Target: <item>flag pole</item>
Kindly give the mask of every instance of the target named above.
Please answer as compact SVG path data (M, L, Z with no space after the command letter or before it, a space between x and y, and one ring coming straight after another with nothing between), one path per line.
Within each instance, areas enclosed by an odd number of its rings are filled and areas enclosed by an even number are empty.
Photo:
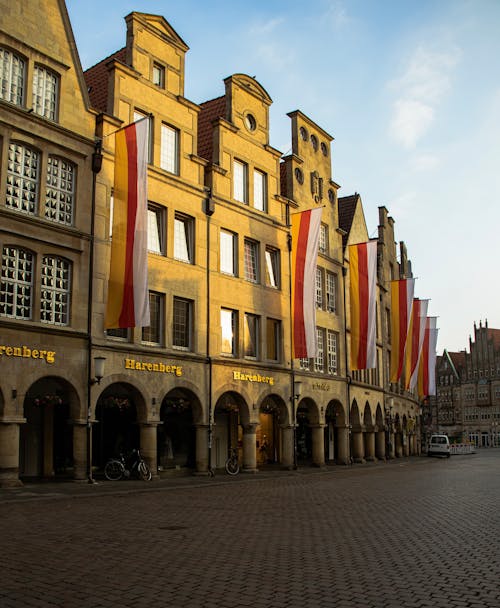
M289 308L290 342L291 372L291 387L290 396L292 416L293 444L293 470L297 470L297 441L296 418L296 406L295 383L294 353L293 346L293 329L292 306L292 236L290 232L290 221L288 225L289 231L287 236L288 252L289 278Z

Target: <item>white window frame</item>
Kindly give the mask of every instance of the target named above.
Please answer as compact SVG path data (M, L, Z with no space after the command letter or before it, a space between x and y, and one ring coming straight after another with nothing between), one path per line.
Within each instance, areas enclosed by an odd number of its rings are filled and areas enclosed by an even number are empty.
M153 153L154 136L153 121L153 117L146 113L139 110L135 109L133 115L133 119L135 123L141 120L148 120L148 157L147 161L150 165L152 163Z
M35 65L33 73L32 104L34 113L52 121L56 121L58 110L59 87L60 79L59 75L41 65Z
M242 161L235 159L233 161L233 198L237 201L248 205L248 165Z
M150 252L161 255L165 255L165 209L162 207L153 203L148 203L147 216L148 223L147 228L147 247Z
M194 218L176 212L174 219L174 257L176 260L191 264L194 264Z
M254 208L258 210L263 212L267 212L267 174L254 168L253 192L254 204Z
M339 335L337 331L327 330L327 356L328 374L337 376L339 372L338 367L338 363L339 359L338 357Z
M24 58L3 47L0 47L0 99L18 106L23 106L24 104L26 65Z
M324 373L325 369L324 344L324 332L323 328L316 327L317 341L317 353L314 359L314 371L318 373Z
M160 168L170 173L177 175L179 174L179 130L165 123L161 123L161 141L160 164Z
M221 313L220 317L221 323L221 355L236 357L238 336L237 317L237 312L234 310L225 308L221 308Z
M315 306L319 309L323 309L323 270L317 266L316 270L315 281Z
M220 272L232 276L237 276L237 236L232 232L225 229L220 229L220 247L219 256Z
M160 88L165 88L165 67L157 62L153 62L152 71L152 81L154 85Z
M318 249L320 253L327 254L329 249L328 238L328 227L325 223L321 223L320 228Z
M244 262L245 280L254 283L259 283L259 242L246 238L244 240Z
M266 245L265 255L266 269L266 285L275 289L279 289L281 284L280 259L280 250Z
M326 271L326 307L327 311L333 313L337 313L337 275L329 271Z

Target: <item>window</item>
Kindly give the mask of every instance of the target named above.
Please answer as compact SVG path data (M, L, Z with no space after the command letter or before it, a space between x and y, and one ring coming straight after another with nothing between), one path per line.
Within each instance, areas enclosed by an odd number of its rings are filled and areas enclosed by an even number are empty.
M233 195L235 200L247 204L248 202L248 168L246 164L238 160L234 160L233 165Z
M255 131L257 126L257 123L255 118L252 114L248 113L247 113L244 118L244 123L246 127L249 131Z
M43 256L42 260L41 275L41 303L40 318L41 322L57 325L69 325L70 300L71 280L71 267L70 262L59 257Z
M320 253L327 254L329 249L328 244L328 226L325 224L321 224L320 227L319 239L319 243L318 248Z
M324 330L321 328L316 328L317 336L317 354L314 360L314 371L317 372L324 373Z
M244 357L256 359L259 353L259 317L253 314L245 313L244 322Z
M193 316L192 312L193 308L193 302L190 300L174 297L173 306L173 347L185 350L192 350L192 328Z
M0 292L0 315L7 317L19 319L31 319L32 315L33 278L34 258L32 253L21 248L5 246L2 252L2 262Z
M280 250L267 246L266 247L265 253L266 269L266 285L270 287L276 288L280 288Z
M249 239L244 239L244 251L245 273L245 279L250 282L257 283L259 274L258 259L258 243L254 241Z
M35 215L37 206L38 191L39 153L31 149L20 144L11 142L9 145L7 171L6 206L30 215Z
M194 221L191 217L176 213L174 221L174 257L175 259L189 263L194 263L194 246Z
M258 170L254 170L254 208L261 211L266 212L267 210L267 178L266 174Z
M164 322L164 295L157 293L149 292L150 322L150 327L142 327L142 341L145 342L156 345L161 345L162 341Z
M24 97L25 63L23 59L4 48L0 48L0 99L21 106L23 105Z
M165 84L165 68L154 62L152 72L152 83L161 88L164 88Z
M300 358L299 361L299 368L304 371L310 371L310 362L309 358Z
M237 243L237 238L234 233L221 229L220 236L220 272L233 276L237 276L237 265L236 261Z
M179 134L178 130L166 124L161 124L161 142L160 165L161 168L171 173L175 174L179 174L179 166L178 162L179 152Z
M316 152L318 149L318 144L319 146L318 139L316 136L317 135L312 134L310 138L313 149Z
M315 288L315 296L316 308L323 309L323 274L322 269L316 267Z
M338 335L335 331L327 330L327 342L328 370L328 374L334 375L338 375Z
M62 224L69 225L73 224L74 197L75 195L75 166L71 163L60 158L49 156L47 162L46 190L45 207L45 217L50 220Z
M337 278L336 274L326 271L326 304L328 312L337 313Z
M153 152L153 145L154 141L153 132L153 117L146 113L142 112L138 110L134 110L133 118L134 122L136 122L143 119L148 121L148 163L152 164Z
M121 340L127 341L129 338L129 332L128 328L111 328L106 330L106 335L109 337L115 338Z
M147 234L148 250L151 252L164 255L165 253L165 234L164 230L165 224L165 211L162 207L152 204L148 204L147 216L148 220Z
M269 318L266 321L266 359L273 361L280 361L281 337L281 321Z
M223 354L235 356L236 352L237 336L236 311L227 309L221 309L221 353Z
M35 66L33 80L33 111L37 114L45 118L52 120L56 120L57 104L57 98L59 82L58 76L41 66Z

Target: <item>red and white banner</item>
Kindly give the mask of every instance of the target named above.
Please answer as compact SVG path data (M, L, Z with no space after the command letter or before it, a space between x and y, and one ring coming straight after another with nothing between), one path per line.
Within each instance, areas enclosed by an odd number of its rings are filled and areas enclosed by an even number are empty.
M419 363L418 382L418 395L422 398L427 396L436 394L435 372L437 340L438 336L437 321L437 317L427 317L423 345Z
M404 356L410 322L411 312L414 294L415 279L403 279L401 280L391 281L391 327L392 345L390 363L390 370L391 382L398 382L401 376L404 364Z
M292 294L293 358L308 358L315 357L317 353L315 292L315 285L317 257L322 211L321 207L291 215L292 227Z
M143 119L116 132L113 220L112 239L109 284L105 328L145 327L150 325L147 258L147 171L148 149L148 119Z
M405 355L405 388L408 390L413 390L417 384L418 376L418 365L423 344L427 314L428 300L421 300L415 297L413 301L412 311Z
M350 336L351 350L350 354L351 370L358 370L375 368L377 364L376 341L376 286L377 264L377 240L349 246L350 322Z

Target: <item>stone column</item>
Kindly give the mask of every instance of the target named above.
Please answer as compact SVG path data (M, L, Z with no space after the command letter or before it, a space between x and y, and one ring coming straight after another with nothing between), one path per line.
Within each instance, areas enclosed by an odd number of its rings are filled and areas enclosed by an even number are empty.
M376 461L375 452L375 431L366 431L364 434L364 439L365 457L366 461L370 461L371 462Z
M281 463L284 467L289 469L293 468L294 463L293 452L293 443L294 439L293 430L293 426L289 425L281 427L282 444L281 449Z
M312 460L313 466L320 467L324 467L325 463L324 446L324 425L318 424L320 425L311 425L312 443Z
M338 426L337 429L337 464L342 464L347 465L351 463L350 453L349 436L349 426Z
M365 463L364 454L364 447L363 434L362 430L353 430L352 435L352 439L353 459L355 463Z
M410 437L405 430L404 432L403 430L403 455L405 456L409 456L410 450L410 445L409 447L410 441Z
M74 479L80 481L85 480L87 476L87 425L85 420L73 421L73 455Z
M377 430L375 437L375 452L377 459L381 460L385 460L386 456L385 451L385 430Z
M207 474L208 470L208 424L195 424L196 438L196 469L195 473L200 475ZM212 456L212 462L213 460L213 454Z
M43 406L44 408L42 419L43 428L42 432L43 436L42 473L44 478L53 478L55 474L54 467L54 457L53 453L54 437L54 426L53 422L54 414L54 405L49 406Z
M242 426L243 430L243 454L242 472L249 473L254 473L258 472L257 465L256 438L257 423L250 423Z
M394 443L395 457L398 458L402 457L403 453L402 438L402 434L399 432L395 432L394 435Z
M157 453L157 427L159 423L155 421L156 422L140 423L140 451L142 456L151 470L153 478L158 478Z
M4 417L0 422L0 486L5 488L21 486L23 485L19 477L19 446L20 424L27 422L24 418L10 418Z

